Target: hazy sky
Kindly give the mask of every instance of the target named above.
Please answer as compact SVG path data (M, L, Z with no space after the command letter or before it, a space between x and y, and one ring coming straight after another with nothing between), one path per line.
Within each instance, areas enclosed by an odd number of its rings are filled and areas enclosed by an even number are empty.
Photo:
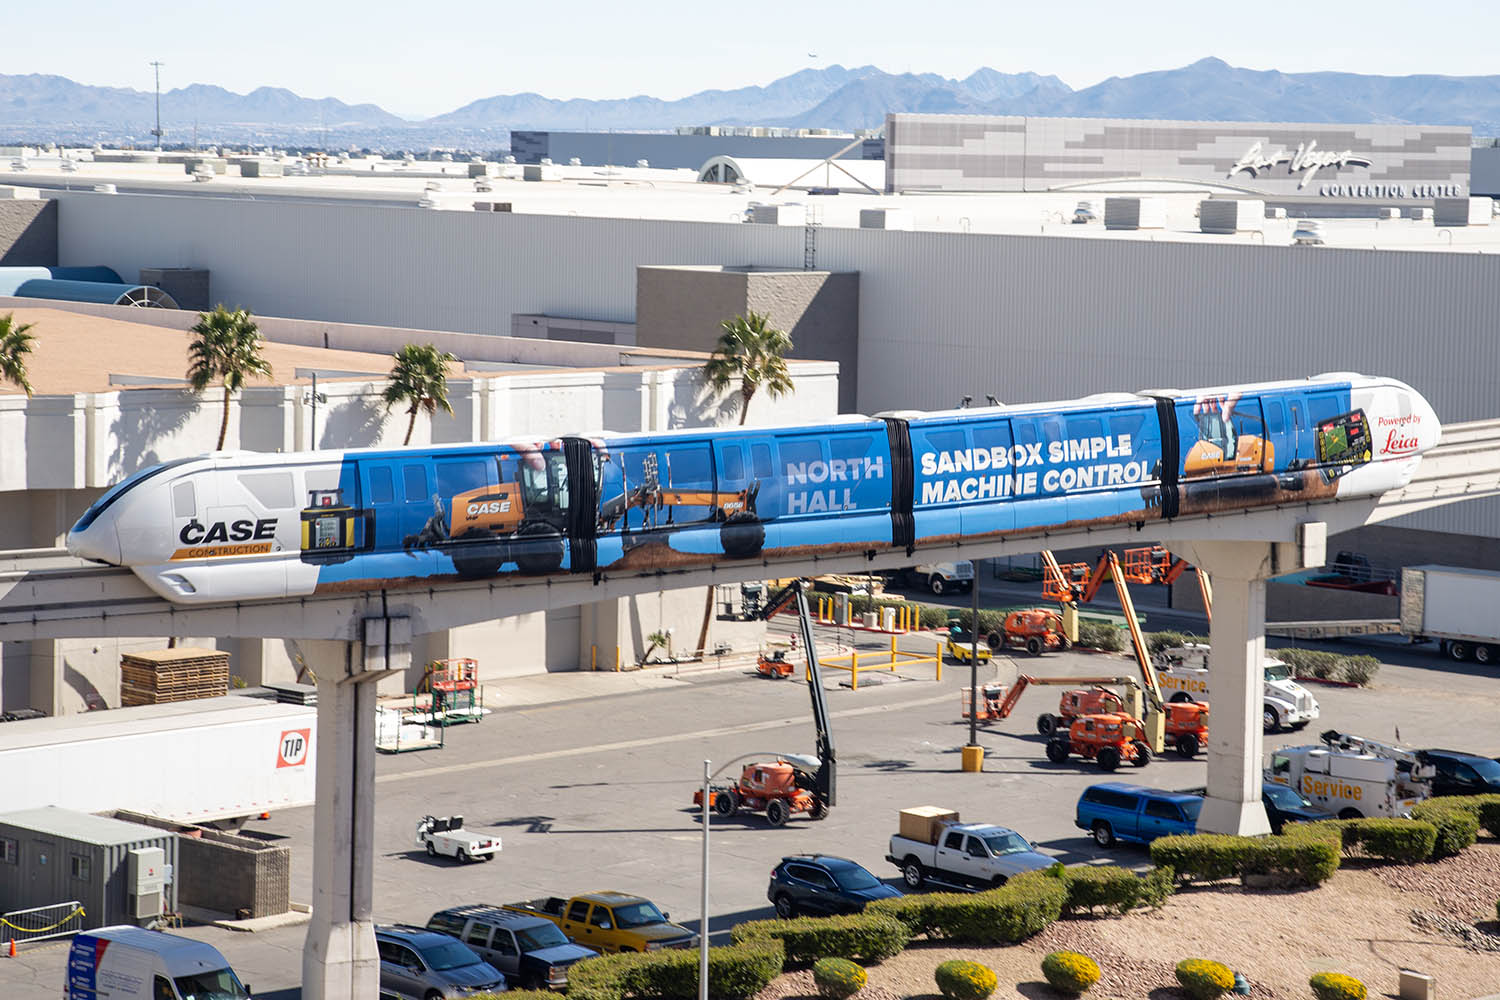
M960 78L980 67L1055 74L1074 88L1137 72L1176 67L1210 55L1247 68L1292 71L1333 70L1383 74L1437 73L1467 75L1500 73L1500 0L1372 0L1334 4L1281 0L1245 2L1078 0L1003 0L824 3L559 0L432 4L266 0L248 3L120 4L114 0L53 0L52 4L7 18L2 74L55 73L89 84L152 89L151 59L162 60L162 90L198 82L243 92L265 85L285 87L303 96L375 103L399 115L422 116L447 111L484 96L530 91L554 98L654 96L673 100L699 90L762 84L805 67L874 65L890 72L930 72Z

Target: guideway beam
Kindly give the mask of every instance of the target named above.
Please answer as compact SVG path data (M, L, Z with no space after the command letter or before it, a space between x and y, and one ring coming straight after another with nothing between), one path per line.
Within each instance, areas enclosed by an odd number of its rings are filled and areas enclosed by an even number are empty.
M374 934L373 895L376 680L405 671L410 664L411 625L408 618L364 618L361 641L305 640L297 643L298 654L317 679L318 722L312 912L302 955L302 996L307 1000L367 1000L379 992L379 962Z
M1212 720L1207 750L1207 792L1196 827L1199 832L1252 836L1271 833L1261 796L1263 748L1262 727L1266 581L1273 576L1323 565L1326 559L1326 523L1313 522L1297 525L1297 544L1198 540L1190 544L1193 564L1208 572L1213 582L1214 604L1210 633L1209 686L1212 693Z

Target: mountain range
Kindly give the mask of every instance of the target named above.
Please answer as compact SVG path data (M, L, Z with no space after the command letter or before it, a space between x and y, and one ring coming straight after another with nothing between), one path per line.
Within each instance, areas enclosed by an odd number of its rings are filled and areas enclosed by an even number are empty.
M1469 125L1482 135L1500 131L1500 76L1474 77L1427 75L1395 77L1328 72L1288 73L1243 69L1209 57L1183 67L1109 79L1076 91L1054 76L983 68L959 80L935 74L890 74L873 66L806 69L761 86L702 91L672 102L648 96L606 100L558 100L531 93L492 96L425 120L407 120L371 104L349 104L333 98L307 99L281 88L262 87L244 95L199 83L162 94L163 130L180 142L190 129L201 129L205 141L297 141L319 133L338 144L378 140L380 149L432 144L497 144L513 129L669 129L684 125L751 125L853 129L878 128L890 111L1211 120L1411 123ZM59 75L0 75L0 138L19 140L109 141L146 137L154 121L153 94L143 91L81 84Z

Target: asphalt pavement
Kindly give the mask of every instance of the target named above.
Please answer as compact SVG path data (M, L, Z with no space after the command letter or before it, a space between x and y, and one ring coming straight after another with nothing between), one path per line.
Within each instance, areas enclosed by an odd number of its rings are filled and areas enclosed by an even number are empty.
M698 928L701 828L691 801L706 759L723 763L750 753L812 752L814 741L807 688L800 681L759 678L748 664L727 664L714 670L664 666L623 674L563 673L499 682L486 693L494 710L482 723L449 728L446 748L377 759L375 902L379 921L422 923L437 909L460 903L496 903L611 888L646 894L688 927ZM771 915L765 892L770 869L787 853L818 851L848 856L894 884L898 873L883 858L900 808L930 804L958 810L964 819L1012 826L1064 862L1147 863L1145 850L1126 846L1102 852L1072 822L1077 795L1104 775L1083 762L1051 765L1035 728L1036 713L1056 707L1056 691L1029 690L1011 720L978 727L986 761L981 774L962 773L958 754L969 735L959 707L969 668L949 663L938 682L931 667L913 668L877 684L862 671L859 691L848 690L832 672L826 687L838 760L837 804L825 821L796 817L778 830L753 814L711 822L710 932L717 937L737 922ZM1309 732L1267 736L1267 747L1310 742L1316 729L1330 727L1403 742L1500 754L1500 727L1494 726L1494 692L1500 676L1388 641L1360 644L1386 662L1371 689L1314 686L1324 716ZM194 926L183 933L215 944L264 999L298 998L303 926L247 934ZM463 814L469 829L501 835L504 849L493 861L466 865L426 856L415 840L415 824L424 814ZM0 997L56 997L63 986L66 943L38 943L0 961ZM251 834L292 847L292 899L310 899L313 820L311 808L283 812L249 825ZM999 658L979 676L1010 682L1018 671L1057 676L1128 672L1128 661L1103 654L1071 653ZM1169 756L1115 777L1163 788L1203 786L1206 765ZM890 638L821 627L820 639L888 649ZM931 639L906 640L930 649Z

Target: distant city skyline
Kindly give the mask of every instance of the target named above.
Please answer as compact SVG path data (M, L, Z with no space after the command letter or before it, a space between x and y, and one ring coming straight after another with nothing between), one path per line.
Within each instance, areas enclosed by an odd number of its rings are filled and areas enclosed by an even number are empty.
M1500 71L1492 53L1500 31L1500 4L1475 0L1414 4L1407 0L1366 0L1355 9L1270 0L1254 5L1205 5L1195 0L1154 0L1149 13L1107 0L1077 0L1069 4L978 4L938 0L918 6L881 0L859 4L857 17L814 5L630 5L587 0L551 5L505 5L473 17L463 8L417 9L388 0L353 5L266 0L252 7L209 4L191 10L147 5L124 12L105 0L56 0L45 16L15 19L3 72L58 74L86 84L152 90L151 59L162 60L162 91L203 82L241 93L263 86L284 87L304 97L376 104L402 117L425 118L492 95L533 92L555 99L649 96L673 100L701 90L761 85L802 69L838 64L962 78L981 67L1055 75L1076 89L1111 77L1174 68L1210 55L1249 69L1291 72L1336 71L1386 75L1487 75Z

